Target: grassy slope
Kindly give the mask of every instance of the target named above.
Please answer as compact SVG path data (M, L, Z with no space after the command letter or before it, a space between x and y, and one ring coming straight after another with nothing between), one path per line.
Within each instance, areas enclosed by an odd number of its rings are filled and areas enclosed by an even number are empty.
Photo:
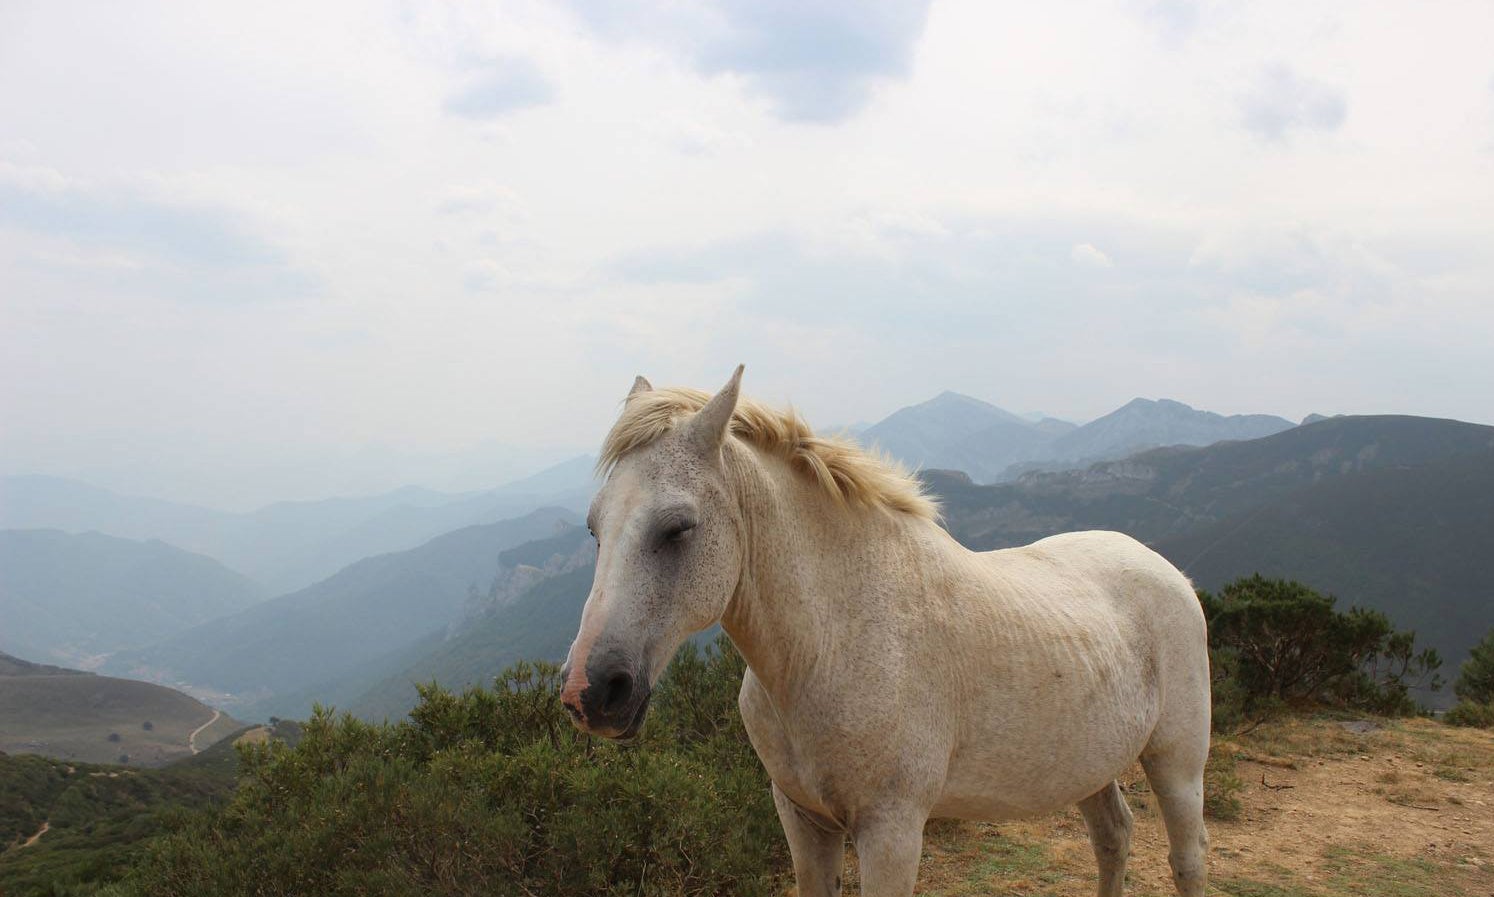
M0 676L0 751L11 753L35 753L66 760L99 763L117 762L122 755L129 755L129 765L155 767L189 755L188 735L213 717L213 709L180 692L150 683L70 672L65 674L14 676ZM196 738L200 750L239 725L224 715ZM109 734L119 734L119 741L110 742ZM150 731L143 728L146 721L152 724Z

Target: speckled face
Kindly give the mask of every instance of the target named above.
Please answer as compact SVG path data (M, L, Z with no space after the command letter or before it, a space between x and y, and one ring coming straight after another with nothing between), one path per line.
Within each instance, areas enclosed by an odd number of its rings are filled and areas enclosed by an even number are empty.
M564 670L562 698L580 729L606 737L631 737L642 727L651 690L684 639L720 620L741 576L740 520L729 493L721 459L720 437L704 431L712 422L701 419L709 408L672 433L620 460L592 505L587 522L599 545L595 580Z

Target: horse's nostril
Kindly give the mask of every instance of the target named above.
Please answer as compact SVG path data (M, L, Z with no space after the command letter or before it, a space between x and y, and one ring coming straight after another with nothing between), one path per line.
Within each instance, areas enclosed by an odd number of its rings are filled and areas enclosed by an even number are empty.
M612 675L605 681L601 708L603 713L612 714L624 707L630 698L633 688L633 677L624 671Z

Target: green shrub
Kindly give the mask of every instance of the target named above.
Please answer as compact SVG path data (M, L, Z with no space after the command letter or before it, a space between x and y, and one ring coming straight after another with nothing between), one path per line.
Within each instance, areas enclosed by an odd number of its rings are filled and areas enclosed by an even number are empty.
M1206 763L1204 777L1204 813L1210 818L1229 821L1238 819L1242 810L1242 803L1239 796L1244 786L1237 773L1236 758L1232 750L1224 746L1212 746Z
M1214 665L1216 729L1228 731L1247 719L1259 720L1288 704L1322 702L1387 715L1404 715L1417 711L1409 690L1424 685L1434 690L1440 686L1440 658L1433 648L1416 652L1414 632L1396 632L1384 613L1358 608L1338 611L1334 599L1297 582L1256 576L1231 581L1217 596L1202 591L1198 594L1208 622L1211 660Z
M372 726L318 710L294 749L278 743L244 747L239 790L225 811L196 819L162 841L120 892L141 895L497 895L765 895L773 893L788 860L763 770L751 750L734 706L743 663L725 639L704 655L687 645L656 693L656 709L637 744L621 745L585 738L573 730L556 697L560 679L554 665L520 663L504 673L492 690L474 689L457 695L429 686L408 723Z
M1491 629L1471 651L1469 658L1461 664L1459 677L1454 686L1454 691L1457 696L1465 701L1482 704L1494 704L1494 629Z
M1459 702L1442 716L1442 721L1450 725L1474 728L1494 728L1494 703L1482 703L1464 699Z

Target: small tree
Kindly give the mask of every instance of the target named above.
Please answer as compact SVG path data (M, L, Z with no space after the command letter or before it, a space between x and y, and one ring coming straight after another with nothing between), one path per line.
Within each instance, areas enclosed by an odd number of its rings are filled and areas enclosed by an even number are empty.
M1461 700L1443 717L1446 722L1455 725L1489 728L1494 726L1494 630L1490 630L1472 650L1469 658L1460 666L1460 674L1454 685L1454 691Z
M1460 668L1460 674L1454 686L1454 692L1462 700L1484 704L1494 703L1494 629L1491 629L1472 650L1468 659L1463 662Z
M148 731L152 731L154 727L152 722L147 720L143 722L142 726L143 730Z
M1413 632L1396 632L1384 613L1358 608L1338 612L1335 599L1295 581L1265 578L1258 574L1228 583L1217 597L1201 591L1200 600L1208 620L1210 647L1216 669L1234 681L1216 684L1216 693L1235 696L1241 713L1260 717L1278 703L1326 701L1383 713L1405 713L1416 709L1408 694L1413 686L1439 687L1440 658L1434 650L1415 651Z
M116 732L112 732L107 736L107 740L111 743L119 743L121 740L121 736Z

